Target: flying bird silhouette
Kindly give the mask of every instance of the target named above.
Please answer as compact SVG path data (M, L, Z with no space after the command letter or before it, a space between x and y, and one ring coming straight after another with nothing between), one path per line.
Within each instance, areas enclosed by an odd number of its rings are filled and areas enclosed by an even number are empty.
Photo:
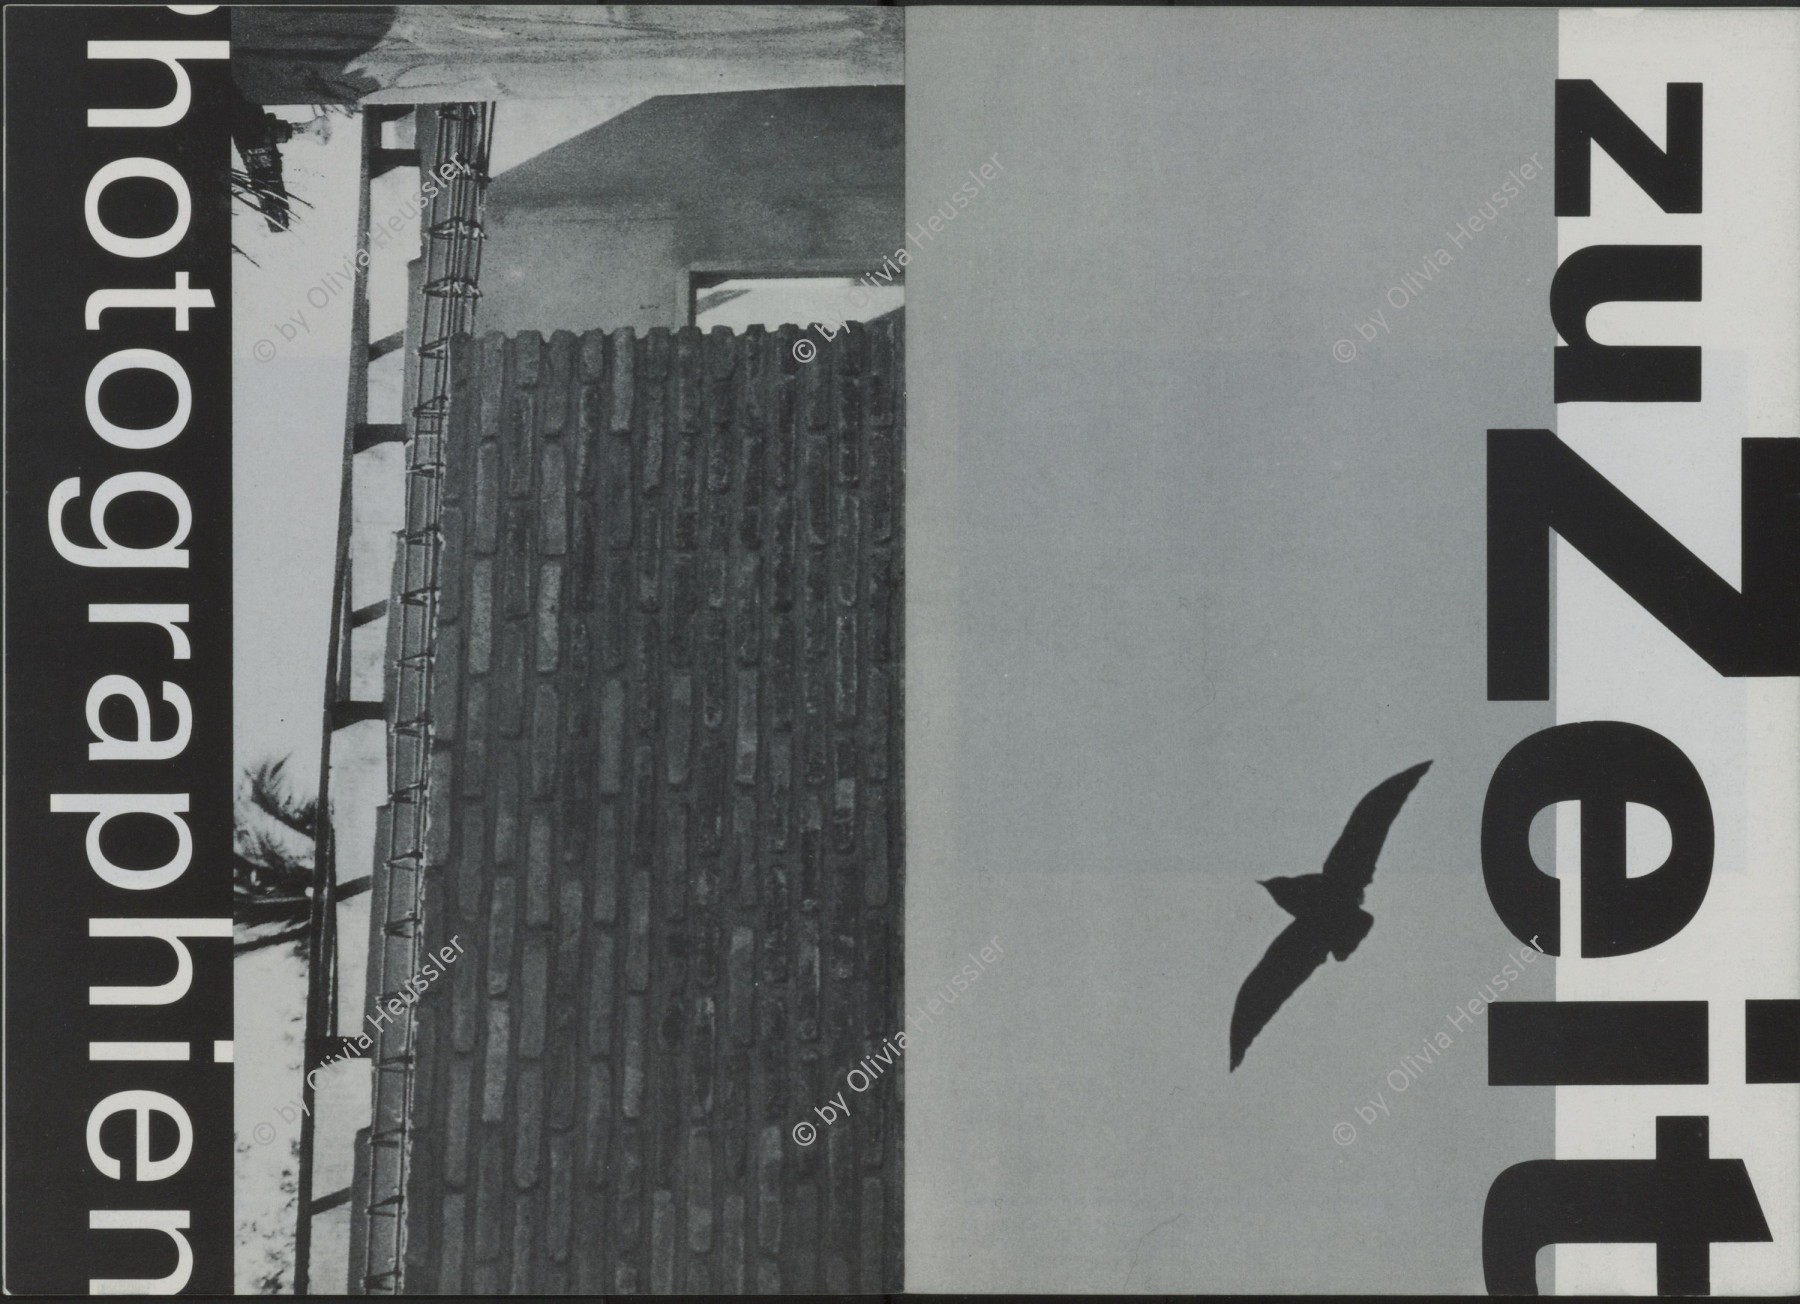
M1280 1007L1330 955L1344 962L1373 925L1373 917L1360 908L1390 826L1431 762L1425 761L1387 779L1363 796L1318 874L1259 880L1276 902L1296 918L1276 939L1239 990L1230 1028L1230 1068L1238 1068L1249 1045Z

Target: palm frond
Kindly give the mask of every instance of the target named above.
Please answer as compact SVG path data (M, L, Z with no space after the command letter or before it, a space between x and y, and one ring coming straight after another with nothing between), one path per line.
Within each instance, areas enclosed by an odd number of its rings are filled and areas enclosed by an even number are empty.
M275 820L305 837L311 838L315 835L318 807L316 799L299 799L289 793L285 769L287 758L271 762L267 761L246 772L251 803Z
M232 856L234 922L243 930L276 929L246 938L236 946L237 953L304 937L310 927L315 866L312 852L319 809L317 799L302 799L290 792L285 758L265 761L245 770Z

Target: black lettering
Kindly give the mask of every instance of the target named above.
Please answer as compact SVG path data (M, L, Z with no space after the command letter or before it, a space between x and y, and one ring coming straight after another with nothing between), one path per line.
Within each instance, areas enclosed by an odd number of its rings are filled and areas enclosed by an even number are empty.
M1564 342L1554 352L1553 402L1698 402L1701 397L1701 349L1697 346L1608 345L1596 342L1588 332L1587 317L1597 304L1616 301L1696 302L1702 299L1701 247L1696 245L1593 245L1574 252L1558 268L1550 288L1551 319Z
M1708 1083L1708 1004L1704 1001L1503 1001L1489 1006L1488 1081L1493 1086L1702 1084Z
M1546 430L1490 430L1488 466L1488 693L1490 700L1545 700L1549 697L1550 531L1565 539L1719 673L1730 677L1800 675L1800 485L1800 439L1746 439L1742 441L1742 591L1734 589L1556 436Z
M1547 1245L1573 1243L1653 1243L1657 1246L1658 1294L1710 1294L1710 1244L1717 1242L1764 1242L1773 1240L1743 1160L1709 1158L1708 1119L1704 1116L1658 1116L1657 1153L1654 1160L1531 1160L1507 1168L1491 1184L1483 1216L1484 1281L1490 1294L1538 1295L1535 1267L1536 1252Z
M1481 835L1482 868L1490 900L1502 922L1523 942L1532 940L1547 954L1560 955L1560 883L1532 860L1528 832L1534 816L1547 806L1572 799L1581 802L1580 886L1582 907L1581 956L1619 956L1650 949L1678 933L1698 911L1710 882L1714 849L1714 822L1704 783L1686 755L1668 739L1640 725L1613 721L1566 723L1532 734L1514 746L1496 769L1486 794ZM1626 805L1633 802L1654 808L1667 819L1672 840L1668 860L1651 874L1626 877Z
M1665 213L1698 213L1702 211L1702 150L1703 88L1701 83L1668 83L1666 89L1666 148L1661 149L1590 79L1558 79L1555 90L1556 216L1589 216L1591 209L1591 144L1600 146Z

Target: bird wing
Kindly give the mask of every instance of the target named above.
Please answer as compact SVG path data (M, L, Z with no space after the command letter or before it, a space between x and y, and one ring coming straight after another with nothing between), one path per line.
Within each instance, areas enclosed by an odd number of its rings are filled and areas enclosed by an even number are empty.
M1426 761L1388 778L1367 793L1358 804L1324 864L1322 873L1328 878L1357 889L1365 888L1371 880L1388 831L1412 791L1432 762Z
M1241 1064L1245 1050L1281 1006L1325 960L1329 949L1329 937L1314 921L1296 919L1273 942L1242 985L1235 1004L1230 1029L1231 1069Z

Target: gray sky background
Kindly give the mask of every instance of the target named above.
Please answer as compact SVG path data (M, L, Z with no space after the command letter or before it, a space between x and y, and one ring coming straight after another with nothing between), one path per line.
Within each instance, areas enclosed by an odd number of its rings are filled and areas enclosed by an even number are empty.
M1550 165L1555 12L924 9L908 12L908 213L916 225L992 153L1006 168L908 267L908 957L913 1000L943 985L969 945L998 934L1008 956L907 1051L907 1287L916 1290L1480 1291L1480 1213L1490 1180L1511 1162L1553 1154L1551 1092L1487 1088L1485 1034L1446 1023L1518 949L1487 903L1476 852L1481 802L1492 769L1510 745L1551 721L1548 705L1489 705L1484 694L1484 430L1553 424L1547 296L1556 240L1548 173L1461 249L1447 238L1534 151ZM1287 920L1254 880L1317 870L1356 800L1379 779L1424 758L1437 762L1397 821L1367 902L1377 924L1353 959L1317 972L1227 1075L1227 1027L1237 987ZM1383 1078L1440 1030L1455 1042L1403 1095ZM1439 247L1453 258L1403 311L1383 296ZM1381 1091L1392 1113L1366 1126L1353 1111ZM1539 962L1524 994L1551 994L1551 962ZM1353 327L1379 309L1388 325L1370 342ZM1361 351L1345 364L1331 350L1346 337Z

